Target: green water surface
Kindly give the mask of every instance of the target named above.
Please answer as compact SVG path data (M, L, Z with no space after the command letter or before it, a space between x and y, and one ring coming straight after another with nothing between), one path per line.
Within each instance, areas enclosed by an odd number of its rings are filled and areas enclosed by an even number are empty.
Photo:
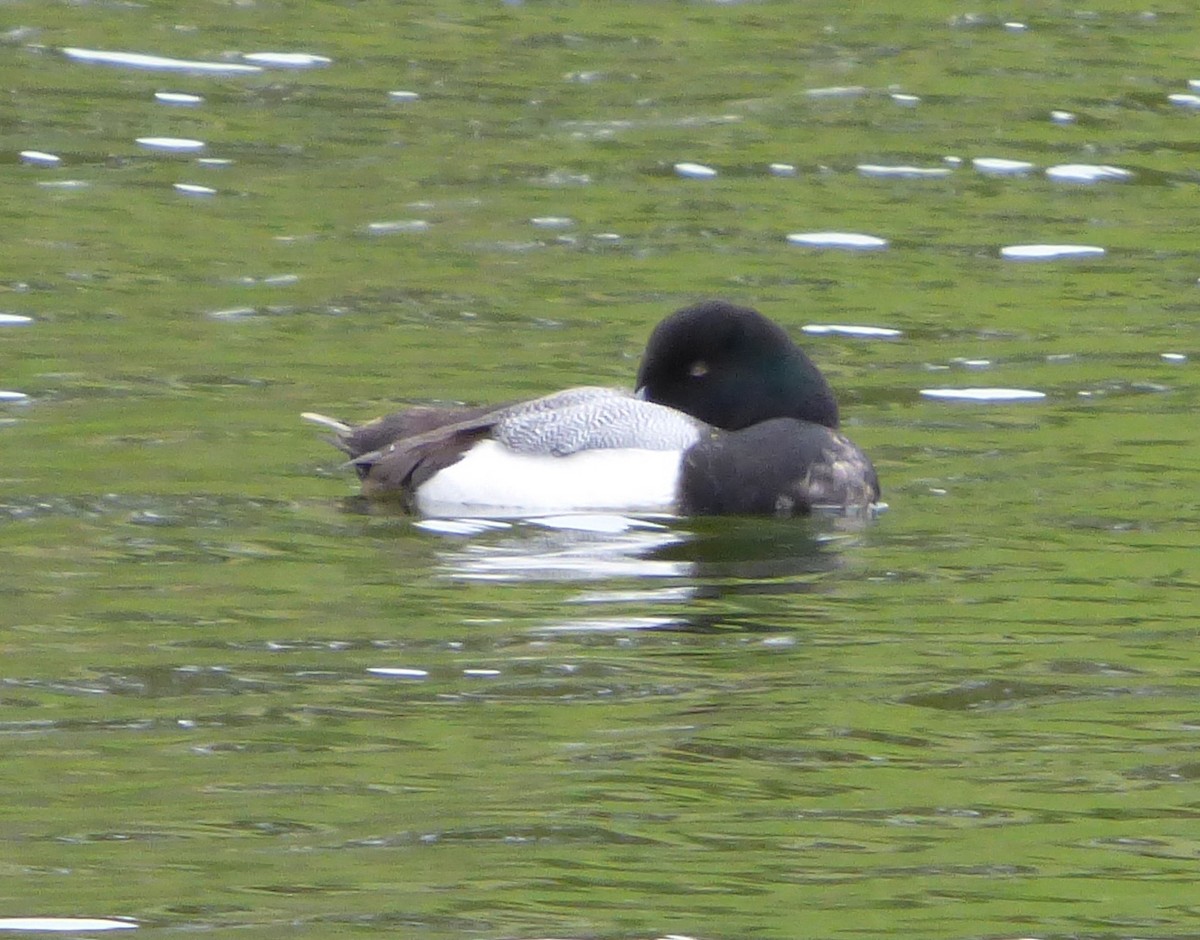
M12 2L1 7L0 310L34 322L0 328L0 387L30 396L0 412L0 917L132 917L144 935L216 930L246 936L850 938L1200 938L1200 654L1199 252L1200 114L1167 101L1200 74L1192 5L923 3L159 2L141 4ZM297 415L311 409L360 420L404 401L502 401L578 383L629 384L648 330L669 310L708 295L754 304L801 339L839 391L847 430L876 461L890 509L873 524L731 519L656 521L611 533L524 523L450 536L355 504L353 477ZM221 62L252 51L310 52L331 58L327 67L215 78L73 63L65 46ZM1046 399L1013 405L946 404L918 393L947 385L1038 389ZM862 231L891 241L877 254L799 250L784 237L802 231ZM1006 263L999 248L1024 242L1099 245L1107 255L1087 262ZM1064 163L1114 164L1135 173L1128 183L1054 184L1040 171ZM202 139L221 169L137 146L144 135ZM868 179L858 164L952 167L943 179ZM1025 178L990 178L971 169L976 156L1030 160L1038 169ZM805 324L892 326L894 341L803 334ZM156 104L156 90L203 95L197 109ZM61 155L58 168L22 165L23 149ZM680 178L682 160L715 167L711 181ZM187 198L173 183L214 187L211 198ZM373 235L372 223L427 222Z

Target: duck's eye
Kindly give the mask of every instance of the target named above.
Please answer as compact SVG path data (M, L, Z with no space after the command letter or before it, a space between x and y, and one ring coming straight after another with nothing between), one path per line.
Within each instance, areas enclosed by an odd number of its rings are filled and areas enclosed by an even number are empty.
M698 378L706 375L709 371L709 366L707 362L703 360L698 360L690 365L688 372L690 376Z

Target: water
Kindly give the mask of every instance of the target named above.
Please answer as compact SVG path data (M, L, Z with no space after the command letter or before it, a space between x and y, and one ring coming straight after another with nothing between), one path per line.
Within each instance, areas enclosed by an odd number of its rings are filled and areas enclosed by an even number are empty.
M5 263L0 285L0 682L2 899L0 927L90 933L134 923L139 934L238 927L245 936L600 937L1198 937L1196 785L1197 430L1196 114L1176 100L1190 90L1194 14L1053 6L1018 22L945 2L893 12L827 4L532 4L8 6L4 167ZM704 295L752 303L786 324L831 376L853 437L877 461L890 509L874 522L583 517L497 523L413 520L366 510L300 411L366 419L398 401L503 400L580 383L628 384L649 328L666 312ZM865 234L887 242L869 253L787 242L790 233ZM1009 246L1101 247L1105 254L1015 263L1001 256ZM204 142L202 154L141 147L144 138ZM160 93L203 99L167 108Z

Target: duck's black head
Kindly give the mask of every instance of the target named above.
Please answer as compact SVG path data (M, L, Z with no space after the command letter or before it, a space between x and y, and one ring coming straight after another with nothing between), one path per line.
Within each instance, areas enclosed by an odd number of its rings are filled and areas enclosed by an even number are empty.
M839 421L837 404L832 390L819 370L781 327L750 308L714 299L686 307L665 318L652 332L637 374L638 393L648 400L673 407L720 429L739 430L773 418L790 417L836 429Z

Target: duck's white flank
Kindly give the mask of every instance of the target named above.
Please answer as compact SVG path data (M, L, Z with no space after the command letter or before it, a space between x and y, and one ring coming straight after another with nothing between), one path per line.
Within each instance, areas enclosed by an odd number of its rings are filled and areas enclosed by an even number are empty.
M440 471L418 489L416 500L419 513L429 516L516 516L581 511L674 512L682 449L658 450L624 448L584 451L566 456L517 454L493 439L477 443L460 461Z

